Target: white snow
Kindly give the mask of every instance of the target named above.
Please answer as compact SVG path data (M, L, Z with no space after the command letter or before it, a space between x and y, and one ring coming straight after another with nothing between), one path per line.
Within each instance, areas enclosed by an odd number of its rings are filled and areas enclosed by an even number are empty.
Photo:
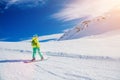
M93 36L90 36L83 38L71 40L59 41L55 41L41 42L41 50L44 55L48 57L48 60L40 61L41 62L25 63L23 62L31 59L32 53L32 49L31 45L29 41L15 42L0 42L0 80L120 80L120 49L120 30L116 31L113 31L105 34ZM38 55L37 54L37 59L40 59Z

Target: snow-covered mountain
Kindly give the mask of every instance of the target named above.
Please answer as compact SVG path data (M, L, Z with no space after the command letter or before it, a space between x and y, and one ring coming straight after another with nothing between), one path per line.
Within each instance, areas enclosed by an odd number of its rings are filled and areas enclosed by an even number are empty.
M83 20L85 21L82 21L77 25L71 29L67 31L61 36L59 40L65 40L79 38L89 36L101 34L111 31L115 30L120 29L120 8L116 8L118 9L113 9L110 11L100 16L94 18Z

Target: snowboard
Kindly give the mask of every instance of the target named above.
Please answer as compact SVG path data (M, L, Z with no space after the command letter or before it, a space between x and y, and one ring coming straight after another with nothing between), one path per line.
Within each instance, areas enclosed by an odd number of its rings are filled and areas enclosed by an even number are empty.
M24 61L22 62L27 63L38 62L48 60L48 58L45 58L41 60L33 60L35 61L29 60Z
M30 60L26 60L26 61L23 62L25 63L27 63L38 62L43 60L33 60L35 61Z

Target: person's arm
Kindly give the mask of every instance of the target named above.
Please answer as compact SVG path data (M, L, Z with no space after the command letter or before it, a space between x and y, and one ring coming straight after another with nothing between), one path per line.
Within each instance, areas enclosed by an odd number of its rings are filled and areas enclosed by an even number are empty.
M37 47L41 47L40 46L39 40L36 40L37 46Z

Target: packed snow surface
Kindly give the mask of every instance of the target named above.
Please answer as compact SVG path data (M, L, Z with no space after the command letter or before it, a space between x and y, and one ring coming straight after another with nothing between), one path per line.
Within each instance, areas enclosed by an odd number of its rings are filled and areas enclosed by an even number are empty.
M61 41L55 41L41 42L41 51L46 59L48 60L45 60L37 62L28 63L24 63L24 61L30 60L32 55L32 49L31 45L29 41L13 42L0 42L0 80L120 80L120 38L119 31L114 31L116 32L107 33L103 35L85 37L85 38L69 40ZM38 55L35 58L40 59ZM108 36L112 33L113 34L112 36Z

